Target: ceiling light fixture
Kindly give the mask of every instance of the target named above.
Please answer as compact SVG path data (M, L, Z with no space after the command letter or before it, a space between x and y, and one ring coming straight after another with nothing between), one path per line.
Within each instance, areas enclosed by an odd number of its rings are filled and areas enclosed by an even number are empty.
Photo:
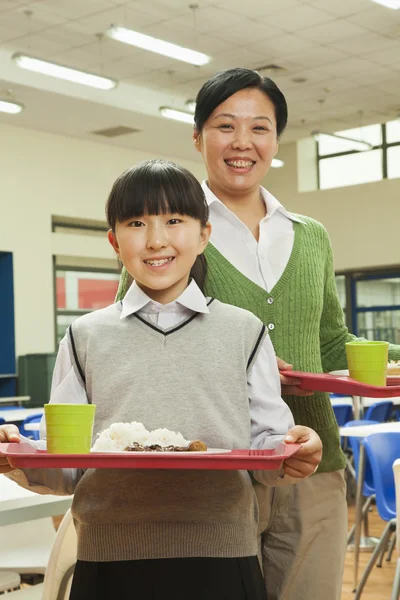
M199 52L162 40L119 26L113 26L106 31L107 36L118 41L149 51L156 53L178 60L197 66L202 66L210 62L211 57Z
M20 53L16 53L11 57L19 67L35 72L65 80L104 90L109 90L116 87L117 81L109 78L75 69L39 59Z
M367 142L354 139L338 135L334 133L323 132L318 130L310 132L316 141L323 141L324 137L332 138L339 141L347 146L349 150L360 151L368 151L373 149L373 145Z
M161 115L167 118L183 122L194 125L194 118L193 114L187 112L174 109L166 106L163 106L159 108Z
M285 163L281 159L273 158L271 163L271 167L276 168L281 168L283 167Z
M388 8L396 10L400 9L400 0L371 0L371 1Z
M18 103L13 102L4 100L0 100L0 112L2 112L10 114L17 114L21 112L24 108L24 106Z

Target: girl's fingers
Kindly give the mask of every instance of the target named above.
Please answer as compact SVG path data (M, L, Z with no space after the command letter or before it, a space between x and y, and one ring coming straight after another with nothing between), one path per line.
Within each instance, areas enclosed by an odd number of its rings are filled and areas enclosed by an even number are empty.
M18 429L15 425L9 424L11 425L4 425L0 427L0 442L20 442L20 434Z

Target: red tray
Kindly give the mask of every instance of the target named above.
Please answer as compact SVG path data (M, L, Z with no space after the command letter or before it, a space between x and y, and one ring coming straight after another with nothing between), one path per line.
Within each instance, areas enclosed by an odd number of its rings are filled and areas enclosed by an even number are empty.
M126 468L149 469L181 469L242 470L270 470L279 468L283 460L291 456L300 448L301 444L280 444L273 450L235 450L213 454L212 451L201 453L137 453L125 452L117 453L63 454L49 454L45 451L36 449L28 443L20 443L0 443L0 454L7 457L11 466L17 468Z
M299 388L308 390L368 397L375 398L387 398L400 396L400 377L393 376L387 377L387 386L375 386L359 382L347 376L333 375L326 373L319 374L287 370L281 372L281 374L287 377L293 377L300 380Z

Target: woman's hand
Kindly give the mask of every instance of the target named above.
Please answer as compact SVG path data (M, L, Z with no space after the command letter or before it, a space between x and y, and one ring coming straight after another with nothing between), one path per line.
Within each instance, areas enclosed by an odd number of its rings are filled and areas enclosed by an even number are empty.
M314 430L308 427L297 425L288 431L284 440L285 443L301 443L302 446L295 454L284 461L283 466L285 474L297 478L303 478L313 474L317 469L322 457L322 443L320 438Z
M9 442L20 442L20 434L18 429L15 425L9 424L11 425L4 425L0 426L0 443ZM0 456L0 473L6 473L15 469L10 466L7 458L3 456Z
M280 373L281 389L282 395L286 395L307 396L313 395L313 391L304 390L299 387L300 380L292 377L286 377ZM279 371L286 370L294 370L292 365L277 357L277 363Z

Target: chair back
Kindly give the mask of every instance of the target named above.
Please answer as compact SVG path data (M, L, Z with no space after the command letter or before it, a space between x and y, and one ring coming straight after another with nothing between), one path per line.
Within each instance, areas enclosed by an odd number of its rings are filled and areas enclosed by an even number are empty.
M1 417L0 418L0 425L2 425L6 423L5 419Z
M377 402L369 406L364 415L365 419L377 421L381 423L388 421L392 413L393 407L393 401L383 401Z
M347 422L351 420L352 416L352 406L348 404L335 404L332 406L335 416L335 417L339 427L344 426Z
M370 464L367 458L365 468L364 481L363 496L368 497L375 494L375 489L373 481L372 473ZM362 438L356 437L348 437L351 449L353 453L354 461L354 466L356 474L358 480L359 455L360 439ZM378 424L378 421L366 420L356 420L348 421L343 427L350 427L366 425Z
M393 469L395 484L396 506L397 532L400 532L400 463L400 459L396 459L393 464ZM400 533L396 537L396 546L397 552L400 558Z
M393 464L396 459L400 457L400 432L385 432L372 434L364 438L363 442L365 447L366 455L370 462L375 489L377 509L381 518L387 521L396 518L396 506L395 487L393 471Z
M38 422L40 423L41 420L43 415L41 414L35 414L27 416L20 427L20 433L26 437L35 440L39 440L40 436L39 431L29 431L25 430L25 425L29 423Z
M65 515L58 529L45 574L42 600L67 600L69 596L73 573L77 557L77 538L70 508Z

